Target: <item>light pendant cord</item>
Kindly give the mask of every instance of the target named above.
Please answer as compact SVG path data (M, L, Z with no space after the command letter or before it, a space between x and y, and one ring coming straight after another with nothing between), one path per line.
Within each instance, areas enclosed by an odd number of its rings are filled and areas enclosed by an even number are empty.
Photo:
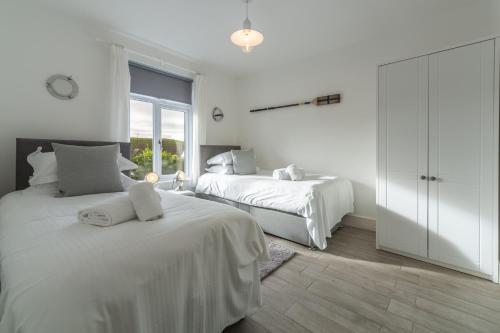
M249 14L249 0L246 0L246 18L243 23L243 30L247 31L250 30L251 30L251 21L250 23L248 12Z

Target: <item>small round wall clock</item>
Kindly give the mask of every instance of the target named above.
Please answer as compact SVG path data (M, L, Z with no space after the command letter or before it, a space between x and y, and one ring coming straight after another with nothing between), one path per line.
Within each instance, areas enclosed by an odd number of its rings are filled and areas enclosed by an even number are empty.
M65 100L69 100L73 99L78 95L79 89L78 85L71 76L67 76L59 74L53 75L48 78L46 82L46 87L49 93L54 97L58 99Z
M223 112L219 107L215 107L212 111L212 119L217 122L221 121L224 117L224 113Z

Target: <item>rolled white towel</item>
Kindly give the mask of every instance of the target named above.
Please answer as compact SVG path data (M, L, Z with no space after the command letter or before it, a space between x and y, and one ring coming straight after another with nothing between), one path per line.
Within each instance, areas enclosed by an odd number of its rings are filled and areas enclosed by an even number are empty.
M287 166L286 171L290 177L291 180L294 181L298 181L302 180L305 176L305 172L304 169L299 168L294 164L290 164L292 165Z
M273 172L273 179L280 180L290 180L290 177L286 170L286 168L282 168L280 169L275 169Z
M129 221L133 219L137 218L134 208L131 201L127 195L122 197L110 199L96 206L80 210L78 213L78 220L82 223L106 227Z
M130 199L137 215L141 221L150 221L158 219L163 216L163 211L161 205L161 199L158 193L154 189L153 184L146 182L142 182L131 185L128 190Z

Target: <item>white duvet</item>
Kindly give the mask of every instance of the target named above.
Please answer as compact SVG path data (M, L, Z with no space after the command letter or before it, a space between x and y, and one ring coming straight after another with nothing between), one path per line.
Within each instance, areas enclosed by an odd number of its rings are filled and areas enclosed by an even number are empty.
M253 206L277 210L296 214L306 218L307 228L314 243L321 249L325 249L327 245L326 238L331 236L331 229L347 214L353 212L354 201L352 184L349 180L332 176L307 175L304 180L296 181L277 180L272 178L272 171L261 171L257 174L251 175L226 175L211 173L206 173L199 178L195 192L207 194Z
M234 208L195 198L162 192L163 219L152 222L133 221L106 228L77 223L77 211L111 197L127 194L104 194L67 198L53 198L54 188L32 189L11 193L0 200L0 256L1 260L0 333L113 333L219 332L228 325L253 312L260 305L260 283L257 261L267 259L267 250L261 229L249 215Z

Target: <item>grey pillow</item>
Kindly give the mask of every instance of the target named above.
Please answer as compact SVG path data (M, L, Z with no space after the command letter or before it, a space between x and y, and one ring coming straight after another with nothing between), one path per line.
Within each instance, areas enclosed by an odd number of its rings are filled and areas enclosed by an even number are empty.
M58 184L60 192L65 196L73 196L89 194L119 192L123 191L120 173L117 161L117 157L119 153L119 145L97 146L77 146L52 143L56 158L57 164Z
M256 174L256 164L255 155L253 150L232 150L231 152L233 160L233 165L234 173L242 175L252 174Z

